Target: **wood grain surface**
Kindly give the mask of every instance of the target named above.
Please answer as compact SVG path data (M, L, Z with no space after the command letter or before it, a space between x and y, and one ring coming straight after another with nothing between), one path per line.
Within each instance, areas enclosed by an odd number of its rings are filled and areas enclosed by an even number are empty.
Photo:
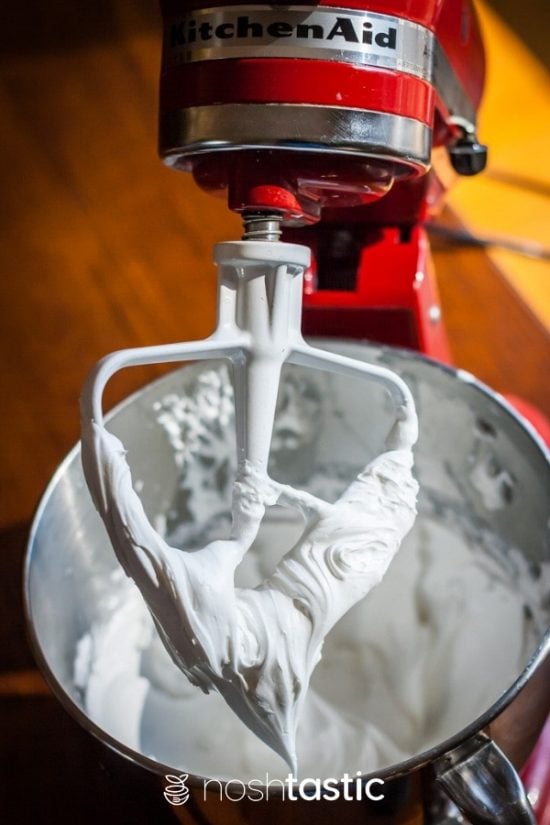
M478 233L505 238L529 239L550 248L550 155L548 148L550 137L550 74L548 70L550 51L546 50L547 67L539 62L519 39L490 8L480 4L480 20L486 43L488 81L485 90L479 120L479 138L490 146L488 167L483 175L460 181L450 194L448 200L466 226ZM523 256L495 245L488 253L491 260L542 322L550 329L550 261ZM524 24L530 27L533 41L540 41L541 34L550 39L550 17L548 4L544 14L538 0L527 0L532 10L530 14L523 9ZM509 0L495 0L495 8L510 7Z
M40 495L55 468L78 437L78 394L85 375L95 359L116 348L204 337L213 328L215 285L211 256L212 243L238 237L239 223L222 204L200 193L189 178L163 168L155 155L160 26L154 1L101 0L91 5L58 0L23 3L10 0L2 5L9 24L0 28L0 135L2 172L0 241L2 297L0 308L2 458L0 465L1 576L0 581L0 819L8 825L31 823L160 823L174 821L157 786L128 766L111 769L108 755L50 698L27 649L20 599L20 568L29 522ZM497 389L521 395L550 414L550 388L543 366L548 357L548 334L482 252L440 246L435 255L444 314L456 364L471 371ZM115 380L107 395L109 406L158 373L157 369L129 371ZM205 821L200 811L187 821Z

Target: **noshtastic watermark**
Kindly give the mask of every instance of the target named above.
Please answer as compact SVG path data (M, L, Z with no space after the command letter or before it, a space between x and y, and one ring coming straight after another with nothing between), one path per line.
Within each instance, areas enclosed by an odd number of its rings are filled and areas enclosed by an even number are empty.
M204 780L203 796L205 800L208 794L215 794L219 800L241 801L245 798L250 801L263 801L275 797L290 801L304 800L309 801L321 800L334 801L341 799L349 801L358 801L363 800L380 801L384 799L384 780L377 778L363 779L359 770L354 777L347 772L340 778L319 778L309 777L298 779L290 773L283 779L270 779L266 772L265 779L252 779L245 782L238 780L232 780L228 783L215 779Z
M240 802L245 799L252 802L258 802L276 798L286 801L334 801L338 800L353 801L369 800L375 802L384 800L384 780L376 777L365 779L358 770L354 776L345 772L341 778L328 777L324 778L307 777L299 779L290 772L284 779L272 778L266 773L264 779L254 778L246 782L236 779L224 781L217 779L204 779L202 791L203 800L216 798L220 801ZM190 796L186 784L187 774L174 775L170 774L165 777L167 783L164 793L166 800L173 805L184 805Z

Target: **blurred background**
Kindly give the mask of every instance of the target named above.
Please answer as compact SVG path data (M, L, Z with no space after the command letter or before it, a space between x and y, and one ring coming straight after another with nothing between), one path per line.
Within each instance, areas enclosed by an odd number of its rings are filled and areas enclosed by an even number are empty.
M515 33L520 38L527 44L531 52L549 68L550 64L550 50L548 44L548 37L550 25L550 9L545 0L527 0L521 4L512 0L493 0L489 5L493 8Z
M0 815L8 823L80 821L84 823L116 821L118 814L131 823L173 821L158 793L111 773L107 758L49 696L26 645L20 594L21 564L32 513L51 474L78 437L78 394L84 377L95 359L116 348L204 337L213 329L215 284L210 252L215 241L238 238L241 223L223 205L199 191L188 176L165 169L156 157L157 88L160 58L160 15L154 0L100 0L86 4L60 0L3 0L0 31L0 257L2 296L0 306L2 459L0 465ZM550 8L546 0L497 0L479 7L488 48L488 85L480 123L480 139L490 145L489 171L477 179L461 181L449 198L447 216L452 223L476 233L531 239L550 246L550 82ZM550 264L499 248L481 249L434 241L443 312L455 362L499 390L515 393L550 414L549 350L550 322ZM108 392L107 407L159 373L159 368L127 372L116 378Z

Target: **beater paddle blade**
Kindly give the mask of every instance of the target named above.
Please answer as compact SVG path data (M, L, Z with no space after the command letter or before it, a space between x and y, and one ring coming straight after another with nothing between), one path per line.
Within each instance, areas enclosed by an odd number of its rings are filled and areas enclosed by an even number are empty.
M89 377L82 392L82 458L86 480L122 567L139 587L169 654L191 682L205 691L216 689L246 725L296 769L296 729L312 671L320 658L323 639L338 619L380 580L414 520L417 486L412 475L412 448L418 433L413 399L405 383L392 371L308 346L300 334L302 274L310 259L307 247L268 241L243 241L217 245L215 256L220 267L219 314L216 332L204 341L122 351L103 358ZM104 386L116 371L131 365L227 357L233 366L237 452L237 469L233 489L231 536L191 550L174 549L154 530L133 487L123 444L104 428L101 403ZM286 362L380 382L390 393L396 414L386 440L386 451L367 466L334 504L270 479L267 469L281 369ZM256 538L267 507L277 504L299 510L306 521L301 537L268 579L256 588L235 588L235 570Z

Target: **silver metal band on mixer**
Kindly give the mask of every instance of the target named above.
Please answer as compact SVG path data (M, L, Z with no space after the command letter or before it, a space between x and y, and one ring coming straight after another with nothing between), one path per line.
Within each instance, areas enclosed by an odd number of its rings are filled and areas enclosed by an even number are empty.
M175 165L181 157L214 150L264 148L349 154L369 158L380 157L405 166L429 166L431 146L431 129L425 124L413 118L355 109L297 104L222 104L216 105L191 107L162 114L160 121L160 143L165 164Z

